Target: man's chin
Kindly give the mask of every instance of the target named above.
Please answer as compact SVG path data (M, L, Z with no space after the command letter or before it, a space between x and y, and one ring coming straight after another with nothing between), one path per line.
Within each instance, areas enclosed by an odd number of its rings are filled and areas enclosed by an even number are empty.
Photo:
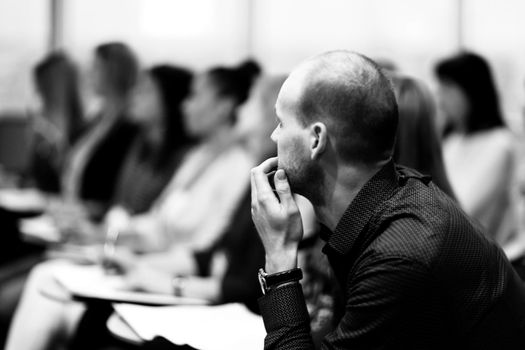
M293 173L285 171L287 175L288 182L290 186L292 193L301 194L302 190L301 191L301 186L298 186L300 183Z

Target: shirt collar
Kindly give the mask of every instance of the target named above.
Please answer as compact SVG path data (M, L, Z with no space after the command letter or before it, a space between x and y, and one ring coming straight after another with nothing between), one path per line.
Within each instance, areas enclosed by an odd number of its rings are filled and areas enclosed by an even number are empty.
M380 204L390 197L398 186L398 176L393 161L389 161L365 184L354 199L349 205L337 225L333 233L330 234L327 228L323 227L321 236L327 243L324 248L325 254L328 249L341 255L345 255L352 249L356 242L356 240L367 224Z

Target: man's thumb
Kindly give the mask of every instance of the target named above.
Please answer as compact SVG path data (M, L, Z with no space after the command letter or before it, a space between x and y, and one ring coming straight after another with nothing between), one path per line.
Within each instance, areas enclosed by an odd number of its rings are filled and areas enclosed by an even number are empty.
M293 201L290 186L285 173L283 169L279 169L275 174L275 187L280 198L281 202L285 202L287 204L286 202Z

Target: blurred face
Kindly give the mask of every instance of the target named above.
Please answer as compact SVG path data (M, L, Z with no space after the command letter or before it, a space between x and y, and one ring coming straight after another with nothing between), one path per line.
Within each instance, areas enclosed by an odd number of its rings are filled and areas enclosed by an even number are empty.
M160 90L150 74L144 74L133 91L130 109L130 115L132 120L140 124L144 124L161 123L163 112L162 100Z
M210 135L219 128L229 123L229 119L233 109L229 108L229 99L219 97L212 82L208 79L206 75L202 75L193 80L190 96L185 100L183 105L184 115L184 121L187 129L190 135L198 137L205 137Z
M91 81L94 93L98 95L102 95L107 91L104 77L105 73L104 65L100 58L95 57L92 67L91 72Z
M266 106L267 101L263 101L263 98L260 83L254 87L254 91L251 93L250 97L239 109L239 119L237 125L237 130L239 134L243 135L246 141L248 149L257 157L267 156L271 154L275 154L275 144L270 140L270 136L276 124L274 112L271 112L275 106Z
M458 85L451 82L444 81L440 81L438 87L438 105L440 113L445 120L441 123L446 124L452 124L459 128L464 124L466 116L469 111L469 104L467 98L462 90Z

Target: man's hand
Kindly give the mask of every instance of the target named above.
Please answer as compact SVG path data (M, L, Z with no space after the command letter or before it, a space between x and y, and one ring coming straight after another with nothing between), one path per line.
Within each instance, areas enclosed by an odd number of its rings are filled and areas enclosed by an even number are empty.
M251 172L252 212L252 217L266 252L266 272L271 274L297 267L297 256L298 246L303 234L302 222L299 210L291 192L284 170L280 169L275 173L275 185L276 193L274 193L269 183L267 174L277 166L277 158L270 158L257 167L253 168Z

